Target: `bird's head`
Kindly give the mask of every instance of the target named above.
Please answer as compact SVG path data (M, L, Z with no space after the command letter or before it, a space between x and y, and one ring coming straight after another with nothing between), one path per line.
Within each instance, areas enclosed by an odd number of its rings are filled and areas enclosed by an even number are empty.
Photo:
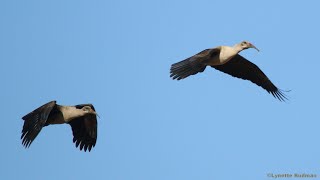
M82 109L82 111L86 114L90 114L97 115L97 113L89 106L84 106Z
M247 41L244 41L240 43L241 48L246 49L250 48L254 48L255 49L259 52L259 49L254 46L254 45Z

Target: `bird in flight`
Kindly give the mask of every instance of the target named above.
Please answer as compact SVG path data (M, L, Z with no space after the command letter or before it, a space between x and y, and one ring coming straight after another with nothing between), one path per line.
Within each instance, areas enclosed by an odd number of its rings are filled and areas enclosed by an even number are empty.
M173 79L180 80L204 71L207 66L210 66L220 71L228 74L235 77L250 81L261 87L281 101L288 100L282 90L278 89L262 71L259 67L246 59L240 55L238 53L245 49L253 48L259 51L254 45L247 41L240 42L242 43L237 44L232 47L228 46L220 46L210 49L206 49L202 51L197 54L186 59L171 65L170 72L170 77Z
M83 104L72 106L64 106L56 104L56 101L51 101L34 110L23 117L24 123L21 137L24 147L28 148L40 132L43 127L54 124L68 124L71 126L73 134L73 142L75 143L76 147L80 146L80 150L89 151L95 146L97 138L97 114L92 104Z

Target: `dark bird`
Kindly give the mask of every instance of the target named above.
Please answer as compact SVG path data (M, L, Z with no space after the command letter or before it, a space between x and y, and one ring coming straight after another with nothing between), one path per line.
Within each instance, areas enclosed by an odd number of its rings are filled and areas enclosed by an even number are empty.
M80 150L89 151L95 146L97 138L97 114L92 104L82 104L74 106L63 106L56 104L56 101L52 101L45 104L24 116L22 118L24 121L21 138L22 140L22 144L27 148L28 148L40 132L43 127L53 124L62 124L66 123L70 125L72 129L73 135L73 142L75 143L76 147L80 146Z
M172 64L170 71L170 76L174 79L180 80L185 78L191 75L194 75L200 72L203 72L208 65L218 70L228 74L235 77L250 81L260 86L275 97L281 101L288 100L284 93L273 84L270 80L260 69L260 68L240 55L238 53L245 49L253 48L259 51L254 45L246 41L242 42L231 47L227 46L219 46L215 48L209 49L204 50L195 55L177 63Z

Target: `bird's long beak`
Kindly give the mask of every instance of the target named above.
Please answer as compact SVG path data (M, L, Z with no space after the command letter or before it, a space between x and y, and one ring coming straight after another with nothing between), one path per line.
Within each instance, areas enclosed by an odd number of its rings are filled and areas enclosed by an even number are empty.
M250 47L256 49L259 53L259 49L257 48L252 44L250 44Z

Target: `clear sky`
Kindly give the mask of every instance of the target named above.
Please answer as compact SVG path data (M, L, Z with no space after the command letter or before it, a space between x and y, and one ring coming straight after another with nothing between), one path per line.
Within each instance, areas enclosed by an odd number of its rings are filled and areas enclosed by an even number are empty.
M1 119L0 134L2 147L0 153L1 179L54 180L60 179L157 180L242 180L273 179L267 177L267 173L313 173L320 177L319 166L320 159L319 78L319 32L320 2L314 1L224 1L202 0L193 1L177 0L150 1L146 0L108 0L104 1L64 0L47 1L39 0L1 0L0 5L0 33ZM287 94L291 100L286 103L280 102L261 88L249 82L234 78L210 68L204 72L181 81L174 81L169 78L170 65L191 56L204 49L222 45L233 45L247 39L260 49L260 53L251 49L241 52L243 56L258 65L279 88L292 91ZM72 142L72 133L69 125L50 126L44 128L28 150L21 145L22 116L53 99L63 105L93 103L100 116L98 120L98 140L95 148L89 153L78 151Z

